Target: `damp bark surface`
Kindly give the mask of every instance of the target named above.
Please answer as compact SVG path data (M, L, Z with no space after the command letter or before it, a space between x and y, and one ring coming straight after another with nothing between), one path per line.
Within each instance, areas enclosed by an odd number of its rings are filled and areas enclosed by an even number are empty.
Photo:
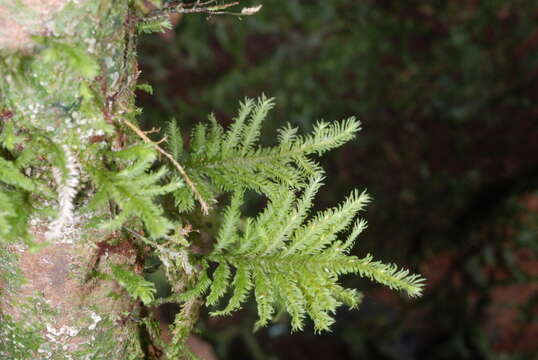
M138 325L133 321L141 306L116 282L105 277L111 272L110 264L118 264L131 269L137 269L136 249L122 240L94 229L88 224L92 216L87 214L76 218L69 231L58 238L47 237L53 219L46 216L33 219L30 231L33 246L24 241L1 245L0 254L0 359L144 359ZM77 131L90 142L105 141L99 134L87 133L92 124L112 124L117 113L134 110L134 87L137 71L133 48L134 28L130 25L131 13L128 0L91 0L0 0L0 100L2 119L16 117L50 133L52 138ZM86 96L83 89L99 89L87 106L86 112L94 111L94 116L82 119L74 105ZM89 189L76 189L81 193Z

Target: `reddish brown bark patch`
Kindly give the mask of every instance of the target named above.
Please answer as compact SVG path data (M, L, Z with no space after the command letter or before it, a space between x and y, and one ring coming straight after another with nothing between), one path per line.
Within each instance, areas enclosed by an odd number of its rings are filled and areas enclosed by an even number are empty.
M43 30L45 23L48 21L67 4L71 0L21 0L22 5L14 5L15 1L8 1L7 5L0 4L0 48L19 49L28 47L31 43L30 36L40 34Z
M27 296L31 296L37 293L42 294L44 298L48 300L52 306L59 310L72 307L75 300L80 294L80 281L76 279L70 274L78 261L79 257L78 252L73 244L60 243L56 244L46 245L42 248L34 252L26 251L21 254L19 264L22 275L27 279L26 283L22 285L19 291L19 295ZM35 239L37 243L45 243L44 234L46 230L41 228L34 231Z

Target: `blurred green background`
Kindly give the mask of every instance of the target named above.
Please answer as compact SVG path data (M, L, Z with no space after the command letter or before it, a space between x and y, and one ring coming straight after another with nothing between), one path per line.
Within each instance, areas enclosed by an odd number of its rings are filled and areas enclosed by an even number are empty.
M202 337L211 342L219 359L537 359L538 349L538 33L538 3L534 0L399 1L395 0L261 0L257 2L242 1L242 5L264 4L261 13L241 20L235 17L194 15L174 18L175 29L162 35L143 35L139 47L142 81L153 85L154 95L138 94L145 127L160 126L173 115L186 130L213 111L225 126L235 114L239 100L264 94L275 97L277 106L265 124L264 143L273 143L276 129L289 122L308 132L317 119L334 120L357 114L364 126L356 141L321 158L328 176L316 205L321 208L337 204L352 188L367 188L374 199L364 216L370 222L355 251L359 256L371 252L384 261L394 262L422 273L429 279L424 298L414 301L354 277L345 279L347 285L365 289L366 297L360 311L340 311L332 333L314 335L312 329L290 335L285 320L252 335L251 328L255 318L254 308L247 308L232 317L214 320L204 315L200 327Z

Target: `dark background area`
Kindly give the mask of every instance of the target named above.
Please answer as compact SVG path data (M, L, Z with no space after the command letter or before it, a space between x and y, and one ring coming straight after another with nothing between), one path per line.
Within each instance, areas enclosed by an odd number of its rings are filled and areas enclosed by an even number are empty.
M286 320L252 334L255 310L248 307L231 317L217 320L205 316L200 326L201 336L211 342L220 359L537 359L538 347L538 3L534 0L399 1L395 0L259 0L264 6L260 14L240 20L235 17L194 15L174 18L175 29L165 34L141 36L139 49L142 81L152 84L155 95L138 94L145 125L158 127L173 116L185 130L212 112L226 126L235 114L239 100L264 94L275 97L277 106L266 121L263 142L272 144L278 128L289 122L308 133L317 119L336 120L357 114L364 126L356 140L320 159L327 171L326 185L316 200L319 208L336 205L352 188L367 189L374 199L365 215L370 224L354 251L360 256L370 252L385 262L393 262L421 273L429 279L424 296L415 301L358 278L344 278L345 284L365 291L365 300L359 311L340 310L332 332L314 336L312 329L290 335Z

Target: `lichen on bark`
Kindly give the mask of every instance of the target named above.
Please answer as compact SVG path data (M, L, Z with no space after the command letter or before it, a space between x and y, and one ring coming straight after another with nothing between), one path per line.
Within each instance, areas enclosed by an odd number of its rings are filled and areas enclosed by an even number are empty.
M4 143L11 144L10 153L18 155L23 154L25 143L19 139L39 138L56 146L67 146L79 163L92 162L95 152L87 151L90 147L114 147L123 138L115 123L117 117L134 112L134 87L137 75L134 45L134 28L129 1L95 0L22 0L18 1L0 0L0 124ZM46 205L60 206L55 198L37 195L24 201L34 208L31 216L21 218L30 230L31 242L18 239L1 245L0 266L0 359L135 359L144 357L137 324L133 319L139 310L138 302L130 297L115 281L94 277L95 273L110 274L110 263L123 264L133 268L137 267L136 249L122 244L119 233L112 234L93 230L88 225L93 214L77 215L61 237L46 238L55 215L45 212ZM56 154L42 154L42 169L49 172ZM92 190L78 186L77 201L86 202ZM32 175L45 177L34 165Z

